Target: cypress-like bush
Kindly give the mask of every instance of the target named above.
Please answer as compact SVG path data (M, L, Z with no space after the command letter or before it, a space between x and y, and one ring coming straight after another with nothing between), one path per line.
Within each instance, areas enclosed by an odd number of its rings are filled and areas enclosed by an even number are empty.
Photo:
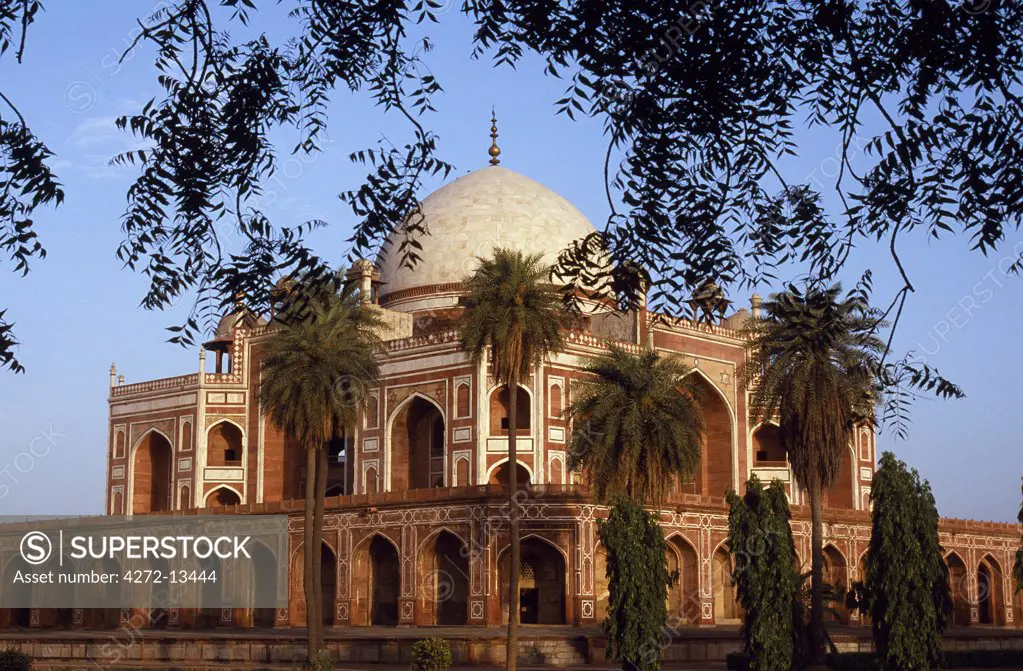
M677 579L677 575L669 575L665 561L665 539L656 517L631 500L622 498L612 508L608 519L600 524L599 537L607 552L607 572L609 595L606 621L603 625L607 641L607 658L622 663L624 670L660 671L667 621L665 602L667 588Z
M875 649L882 669L901 671L926 671L942 665L941 639L952 605L947 568L938 537L938 514L930 485L887 451L880 459L880 466L874 476L871 494L873 505L871 538L867 555L865 587L867 606L871 616Z
M751 671L786 671L796 668L801 657L801 617L797 617L797 594L801 583L796 552L790 525L790 513L783 485L776 479L766 489L755 475L747 482L745 494L741 497L733 491L728 491L729 517L729 546L735 559L734 579L736 583L738 599L745 611L742 631Z

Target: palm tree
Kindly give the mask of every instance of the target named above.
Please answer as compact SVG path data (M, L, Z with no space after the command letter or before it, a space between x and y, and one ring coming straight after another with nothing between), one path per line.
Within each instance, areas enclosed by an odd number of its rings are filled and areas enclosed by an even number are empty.
M589 375L579 385L566 412L573 425L569 469L583 469L598 501L609 501L623 494L641 504L648 501L659 503L671 478L685 479L692 476L698 465L704 437L703 415L697 400L697 388L687 376L690 371L679 359L662 357L648 347L636 355L613 345L608 352L591 359L582 370Z
M875 334L880 324L864 293L858 290L843 295L840 284L827 287L812 284L803 291L793 286L763 303L764 317L747 322L748 356L744 377L753 389L750 402L753 421L778 419L781 439L797 483L809 494L812 519L811 610L809 632L812 664L823 667L825 650L822 527L822 496L836 481L844 451L849 449L850 434L856 425L874 421L874 406L877 395L876 372L883 344Z
M352 286L346 285L339 292L321 286L299 287L278 317L279 329L267 340L259 390L260 403L277 427L306 448L304 587L307 608L308 648L309 661L313 661L323 647L322 602L319 551L322 541L323 515L328 464L327 459L328 443L354 429L366 398L362 391L376 384L379 368L374 356L380 341L376 333L381 324L379 316L365 304Z
M540 255L524 255L519 251L496 248L491 259L480 259L480 267L464 281L464 291L460 346L474 364L479 365L489 353L494 381L508 388L508 459L510 516L510 570L507 669L515 669L518 644L520 547L519 542L519 509L516 438L517 422L517 393L519 383L528 379L532 370L563 347L561 295L550 281L550 268L542 264Z

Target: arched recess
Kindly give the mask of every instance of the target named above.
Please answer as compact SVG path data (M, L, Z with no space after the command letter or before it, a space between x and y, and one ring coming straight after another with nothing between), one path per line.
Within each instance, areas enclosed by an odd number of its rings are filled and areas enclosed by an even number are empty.
M506 459L492 466L489 470L487 476L487 480L488 484L506 487L510 486L509 461ZM516 482L517 486L521 489L532 485L532 472L530 468L520 461L517 461Z
M170 439L157 429L150 429L139 440L132 449L131 458L131 513L136 514L171 510L172 447Z
M401 587L400 551L393 541L382 534L376 533L365 538L353 551L353 564L351 578L352 609L351 614L352 625L374 625L395 626L398 621L398 606Z
M731 555L723 544L715 550L712 556L712 578L714 617L717 624L739 622L740 613L733 581L733 567Z
M243 583L236 586L236 593L248 593L248 603L259 602L263 603L276 598L278 582L277 558L267 545L256 539L249 550L253 561L244 563L236 578ZM276 610L274 607L259 607L240 610L234 620L237 625L264 628L274 627ZM324 610L327 610L327 598L325 594L324 599Z
M533 535L527 535L521 539L520 594L521 609L520 622L524 624L565 624L567 620L566 610L567 594L566 558L559 548L546 539ZM502 552L499 561L499 573L498 589L501 594L502 622L508 623L508 594L510 558L510 548L506 547Z
M1005 624L1004 608L1003 577L1000 564L988 553L979 561L977 576L977 588L978 614L980 624L1001 625Z
M559 458L552 458L549 463L548 470L548 483L556 485L561 485L566 484L564 473L565 469L563 459Z
M682 490L707 496L723 497L729 488L735 488L735 472L737 459L735 441L734 421L730 407L724 395L701 370L695 369L690 374L698 396L698 402L702 410L705 429L705 439L693 484L684 485Z
M950 623L954 626L968 626L970 621L969 571L966 563L956 551L951 551L945 558L949 573L950 588L953 606Z
M490 435L495 436L507 435L510 397L508 386L504 385L491 390L489 397ZM520 385L517 391L517 412L516 435L529 435L531 431L531 395L527 389Z
M468 605L469 583L468 546L459 536L447 529L441 529L428 537L419 547L417 554L417 624L434 625L465 625L468 621Z
M454 480L453 485L461 487L469 485L470 469L470 461L469 457L461 457L456 459L454 469Z
M698 624L700 618L699 567L697 552L688 539L677 533L666 539L666 560L669 574L678 570L678 578L668 590L666 605L670 624L676 623L685 624Z
M563 393L561 383L552 383L549 389L549 416L553 418L561 418L563 411Z
M373 429L378 428L379 422L379 401L376 394L368 394L366 401L365 414L366 428Z
M774 423L763 423L753 433L753 440L754 462L759 465L786 465L786 455L781 441L780 428Z
M845 604L845 595L848 590L848 568L846 560L841 551L831 543L823 547L823 582L829 585L834 600L830 605L825 614L826 618L832 621L848 622L848 614Z
M321 596L323 607L321 615L324 625L333 625L336 608L337 561L335 553L329 544L325 541L321 543L319 556L321 579ZM304 558L305 546L303 542L291 554L291 565L289 575L289 607L290 623L294 626L305 626L304 609L308 604L300 608L300 604L304 599Z
M191 421L186 420L181 423L181 452L189 452L192 450L193 442L193 429Z
M436 402L421 394L413 394L398 406L388 422L388 444L385 469L390 473L390 490L394 491L445 486L444 472L445 468L446 423L442 409Z
M204 507L213 507L215 506L222 507L230 505L237 505L241 503L241 496L239 492L233 488L227 485L221 485L207 493L204 502Z
M456 417L461 418L469 417L471 413L471 407L470 386L466 383L459 383L456 387L455 398L456 396Z
M379 490L379 480L376 468L373 466L367 466L364 475L364 492L368 494L376 494Z
M123 498L122 492L120 490L113 493L111 499L111 515L124 515Z
M207 466L233 466L240 465L242 461L244 436L241 428L231 421L226 419L218 422L209 428L207 432L207 439L206 462Z

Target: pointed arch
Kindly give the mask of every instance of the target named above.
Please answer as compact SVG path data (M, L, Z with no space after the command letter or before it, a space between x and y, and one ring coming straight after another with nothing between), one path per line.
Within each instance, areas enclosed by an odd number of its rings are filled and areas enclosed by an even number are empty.
M207 508L213 505L223 506L239 504L243 501L241 493L233 487L225 484L221 484L212 489L204 496L203 503L203 507ZM238 501L229 500L232 496ZM214 500L210 501L213 496Z
M568 586L568 568L570 564L566 553L556 544L538 534L526 534L520 541L521 554L520 581L522 614L521 621L525 624L567 624ZM510 546L506 546L498 557L497 586L508 585L510 581ZM502 620L507 623L508 599L507 589L497 589L501 594Z
M981 624L1005 625L1005 607L1003 575L1000 562L990 553L985 553L978 563L977 572L977 599L979 620Z
M693 368L687 375L701 391L698 401L704 416L705 438L700 461L693 483L687 486L686 490L700 495L723 497L729 488L738 489L738 441L736 429L737 423L734 411L727 397L708 375L698 368Z
M665 539L667 549L672 553L674 564L668 563L669 572L679 570L678 580L668 589L667 604L669 623L698 624L700 619L700 592L699 556L694 543L678 530L669 534Z
M759 464L787 464L787 458L781 442L780 429L779 425L773 420L767 420L754 427L750 434L753 453L752 463Z
M735 622L741 617L736 597L736 589L732 580L734 569L734 562L726 541L722 541L711 555L712 584L713 592L713 610L716 623Z
M489 416L489 435L496 437L506 435L508 430L508 416L510 400L510 392L506 384L492 386L487 393ZM517 394L517 425L516 435L528 436L533 428L533 412L534 396L532 391L528 386L519 383Z
M951 614L953 626L966 626L970 624L970 577L966 562L957 550L951 550L945 555L944 560L948 569L953 608Z
M246 435L244 428L237 422L229 418L220 418L206 429L206 439L205 460L206 466L235 466L240 465L244 462Z
M833 543L829 542L825 544L823 548L824 567L823 577L826 584L830 585L837 602L831 612L825 615L831 619L843 622L848 622L848 612L844 605L845 595L849 588L849 568L847 559L841 549Z
M448 419L441 404L419 391L413 392L394 407L388 414L384 429L383 482L382 491L411 489L413 473L429 482L427 486L435 486L435 475L439 475L441 482L439 486L443 486L447 464L447 435ZM419 455L425 464L413 465L413 436L410 427L405 426L397 437L401 439L402 445L396 445L396 430L401 428L398 421L404 414L406 421L414 403L426 403L439 416L440 428L439 437L442 442L439 456L434 456L428 447L425 456ZM428 428L429 440L436 440L434 424L437 418L432 418ZM419 419L426 421L425 417Z
M393 626L398 623L398 603L402 588L401 551L397 543L386 534L376 531L359 541L351 553L351 625L378 625Z
M506 458L497 462L487 469L485 483L496 484L491 482L492 478L497 477L497 470L503 466L507 466L510 459ZM516 461L517 466L524 470L528 477L527 483L518 482L519 487L535 484L534 479L534 472L532 468L520 460Z
M462 537L446 526L434 530L418 545L416 555L416 623L434 625L463 625L468 623L469 567L469 555L468 546Z
M429 531L427 535L417 544L417 553L430 541L440 534L445 532L450 534L456 538L461 543L468 548L468 544L461 534L455 531L450 527L446 525L442 525Z
M125 510L128 515L171 510L173 467L173 441L166 433L155 427L150 427L135 441L129 452L128 466L129 470L128 485L128 494L125 505Z

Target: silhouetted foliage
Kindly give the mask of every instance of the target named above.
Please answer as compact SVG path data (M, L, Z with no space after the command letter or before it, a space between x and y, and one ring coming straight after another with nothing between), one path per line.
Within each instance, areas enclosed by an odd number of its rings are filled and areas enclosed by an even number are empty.
M29 272L31 260L45 258L46 252L34 227L33 213L39 206L51 204L58 205L63 201L64 193L56 177L46 163L53 154L32 131L23 115L13 101L0 90L0 253L14 264L14 272L24 275ZM23 60L28 30L42 6L38 0L0 0L0 58L13 49L16 61L20 64ZM13 324L6 320L6 310L0 306L0 369L7 368L17 373L25 371L14 352L17 342L13 333Z
M460 8L475 24L473 56L519 66L529 52L546 62L545 75L565 79L567 89L554 108L569 117L592 116L604 122L606 140L605 183L610 213L603 229L564 252L558 273L567 285L592 286L587 277L609 275L618 301L635 304L639 287L649 285L648 303L666 318L708 316L697 296L707 286L720 286L722 307L729 292L796 271L829 280L845 267L851 248L877 242L886 246L903 282L889 305L894 328L915 285L897 250L909 236L959 236L982 255L1001 250L1023 214L1023 116L1019 76L1023 59L1023 4L1019 0L909 3L876 0L811 3L751 0L722 3L681 0L571 0L566 2L466 0ZM350 158L368 168L365 180L339 194L357 219L350 256L368 255L392 228L399 225L395 254L412 266L426 229L417 203L425 178L451 173L425 120L442 86L427 68L431 39L410 37L410 26L439 20L440 0L359 3L289 0L293 31L276 43L262 33L250 38L256 5L252 0L178 0L148 17L136 42L153 46L162 94L117 122L146 146L114 159L139 166L140 174L129 191L119 257L151 279L142 305L158 310L194 293L194 308L170 339L187 345L243 291L256 311L268 306L271 283L281 275L302 276L327 263L306 246L306 233L323 222L272 221L259 203L262 185L280 169L270 133L279 128L297 129L301 137L284 153L313 154L322 150L328 127L328 105L343 93L369 92L378 106L407 121L407 138L352 152ZM833 168L804 174L787 160L805 147L798 130L821 126L840 140ZM0 26L6 39L30 22L40 3L0 0ZM929 388L933 370L903 360L886 380ZM37 171L30 204L39 193L58 200L49 171ZM840 212L825 211L821 196L828 191L842 200Z
M866 559L866 577L864 586L869 613L871 617L875 647L883 669L903 671L925 671L940 665L942 660L941 637L947 625L952 607L948 570L938 538L938 513L929 484L890 453L884 452L873 480L871 495L873 504L871 537Z

